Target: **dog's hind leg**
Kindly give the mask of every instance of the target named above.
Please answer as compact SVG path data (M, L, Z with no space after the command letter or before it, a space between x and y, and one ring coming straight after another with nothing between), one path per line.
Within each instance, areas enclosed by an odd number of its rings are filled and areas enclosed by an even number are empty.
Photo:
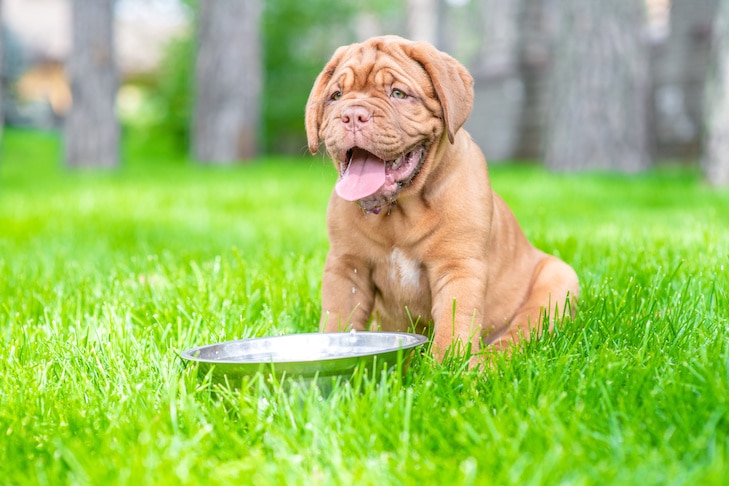
M528 340L532 336L540 336L546 320L551 331L554 325L555 320L559 320L566 316L574 317L579 290L579 284L577 275L571 267L556 257L547 255L536 267L530 284L529 291L524 302L519 308L512 319L506 332L491 343L492 349L502 349L507 350L522 340Z

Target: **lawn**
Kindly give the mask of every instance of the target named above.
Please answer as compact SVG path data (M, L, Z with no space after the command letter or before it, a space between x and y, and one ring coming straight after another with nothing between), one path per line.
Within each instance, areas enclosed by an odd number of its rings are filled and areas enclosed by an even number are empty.
M705 188L695 170L672 167L630 177L606 174L555 175L532 165L492 165L492 184L511 206L534 244L569 261L581 277L582 297L576 319L549 335L531 342L487 372L474 374L455 361L440 366L427 355L416 355L404 376L394 373L362 379L322 397L315 389L293 390L258 379L247 381L237 390L212 386L182 365L177 353L190 346L231 339L317 330L320 275L327 248L324 215L334 173L322 158L268 160L230 168L198 167L169 155L126 148L128 162L114 173L70 172L60 168L60 141L53 135L6 131L0 163L0 481L10 484L354 484L361 485L408 484L726 484L729 474L729 192Z

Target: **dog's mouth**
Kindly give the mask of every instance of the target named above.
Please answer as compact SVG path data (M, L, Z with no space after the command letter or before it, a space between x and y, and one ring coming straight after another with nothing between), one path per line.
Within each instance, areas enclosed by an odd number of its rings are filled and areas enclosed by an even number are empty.
M354 147L346 151L339 165L340 177L335 187L337 194L343 199L350 201L359 201L361 206L369 211L394 202L401 189L409 184L417 174L426 155L426 149L424 145L419 145L399 157L392 160L385 160L366 150L358 147Z

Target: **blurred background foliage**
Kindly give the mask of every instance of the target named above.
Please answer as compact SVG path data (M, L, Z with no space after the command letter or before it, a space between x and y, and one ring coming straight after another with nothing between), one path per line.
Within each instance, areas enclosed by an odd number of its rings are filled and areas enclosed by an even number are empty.
M729 122L722 114L729 111L729 70L721 69L729 60L729 20L729 4L723 0L615 0L611 3L570 0L283 0L97 0L114 10L114 20L105 28L114 35L117 63L119 91L107 90L116 100L116 113L106 112L100 119L120 119L125 151L132 140L136 151L201 162L236 163L271 154L303 155L307 152L302 113L314 78L337 47L387 33L431 42L463 63L474 76L475 103L466 128L490 161L540 161L557 171L598 170L638 172L663 161L702 166L712 182L729 184L729 143L724 142ZM2 0L0 10L3 24L0 98L6 126L61 131L75 108L73 90L95 79L90 66L74 79L68 76L72 55L99 48L81 43L71 46L68 40L74 31L70 5L83 5L84 0ZM226 156L197 151L200 139L227 148ZM64 135L66 142L100 128L92 122L88 128ZM117 146L109 146L102 153L117 153ZM100 22L86 18L86 26L98 26Z
M267 0L264 4L262 32L265 79L263 94L261 145L265 153L284 153L303 154L306 148L302 138L304 132L303 117L304 107L313 81L321 69L323 63L333 52L333 46L354 42L357 38L352 19L363 10L360 2L349 0L340 1L332 0ZM183 154L187 154L193 101L194 62L196 45L195 30L191 29L167 43L159 68L153 75L134 80L129 87L142 98L122 119L128 129L157 143L166 138ZM379 16L398 13L403 8L402 1L375 0L367 3L367 10ZM186 0L194 18L198 4L197 0Z

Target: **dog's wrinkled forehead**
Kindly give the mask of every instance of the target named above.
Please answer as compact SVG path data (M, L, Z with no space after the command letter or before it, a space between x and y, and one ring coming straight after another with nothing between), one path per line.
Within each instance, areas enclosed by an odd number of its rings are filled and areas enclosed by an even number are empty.
M388 42L381 39L376 42L367 42L350 46L339 65L333 70L331 82L344 91L367 91L374 88L387 87L400 83L422 95L431 97L435 96L431 80L422 65L407 55L396 42Z
M397 103L397 110L412 111L424 106L435 118L442 120L449 141L453 143L456 132L462 127L470 113L473 101L473 79L466 69L455 59L424 42L414 42L395 36L374 37L360 44L354 44L338 48L317 78L308 99L305 111L305 123L308 143L311 153L317 153L322 127L347 103L334 103L339 100L352 100L362 97L368 97L385 107L394 108L394 104L384 105L385 99L394 96L405 103Z

